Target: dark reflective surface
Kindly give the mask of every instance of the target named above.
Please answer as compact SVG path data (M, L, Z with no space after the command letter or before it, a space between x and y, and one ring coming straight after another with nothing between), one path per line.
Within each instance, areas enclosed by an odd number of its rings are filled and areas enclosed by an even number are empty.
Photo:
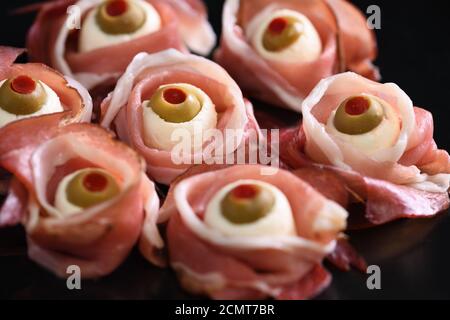
M437 299L450 298L449 286L450 282L450 258L446 249L449 240L450 216L442 215L432 219L398 221L378 228L350 233L352 242L369 263L378 265L381 270L381 290L368 290L366 284L367 275L355 271L349 272L342 272L327 264L334 277L331 286L317 299L366 299L433 298ZM109 276L98 280L82 280L82 290L68 290L65 282L42 269L27 258L20 227L13 230L0 232L1 240L8 238L9 246L2 240L0 262L0 298L25 299L35 298L50 299L192 299L201 298L190 296L180 288L172 271L153 267L142 258L137 250L133 251L124 264Z
M432 219L398 221L373 229L350 232L351 241L370 264L377 264L381 269L381 290L368 290L366 286L367 275L356 272L341 272L327 265L333 274L333 284L317 299L341 299L450 298L450 259L448 248L450 241L450 218L448 211ZM449 114L448 84L450 79L450 52L446 38L450 30L445 0L427 4L422 2L378 1L355 1L364 11L371 4L380 5L382 17L382 29L377 31L380 53L377 63L381 69L384 82L394 81L407 92L415 103L432 111L435 119L435 138L441 148L450 150L450 138L448 126ZM194 298L181 290L172 271L155 268L146 262L135 250L123 265L111 275L100 280L82 281L82 290L69 291L64 280L58 279L29 260L26 255L26 248L21 227L0 231L0 298L27 299L32 298L81 299L167 299ZM1 4L1 29L11 31L1 33L0 44L23 46L25 33L33 16L12 17L5 15L9 9L31 1L15 1ZM214 27L219 30L220 7L221 1L213 0L208 2ZM293 120L298 116L282 111L273 110L272 114Z

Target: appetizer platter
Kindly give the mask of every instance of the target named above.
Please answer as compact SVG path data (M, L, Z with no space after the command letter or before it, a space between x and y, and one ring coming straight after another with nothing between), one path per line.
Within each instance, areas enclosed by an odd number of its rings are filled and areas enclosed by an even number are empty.
M341 0L53 0L8 6L8 15L24 28L21 40L0 42L0 281L2 298L211 299L267 299L286 300L367 298L449 297L446 272L450 261L437 253L449 238L450 140L445 124L448 114L434 89L419 97L382 62L390 52L381 35L394 27L388 18L385 29L375 31L368 22L364 3ZM372 270L379 270L381 278L374 287L367 282ZM69 288L69 279L75 270L82 288Z

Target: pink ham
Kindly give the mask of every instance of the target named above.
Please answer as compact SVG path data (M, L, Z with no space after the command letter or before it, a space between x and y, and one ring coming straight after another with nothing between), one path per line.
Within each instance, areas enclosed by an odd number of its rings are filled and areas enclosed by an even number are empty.
M152 183L145 177L143 165L138 155L123 144L113 139L112 135L100 127L88 124L74 124L58 128L51 126L45 135L34 136L35 128L43 124L38 118L29 123L29 137L22 137L29 142L0 157L0 165L7 167L15 176L10 194L0 213L0 221L5 224L21 221L26 229L28 242L28 250L30 258L59 276L67 277L66 268L71 265L80 266L82 278L95 278L111 273L126 257L138 239L144 219L148 219L157 214L159 200ZM87 167L99 167L109 172L117 178L121 186L122 192L112 199L70 216L64 216L53 204L55 191L62 178L74 171Z
M45 135L51 126L60 126L76 122L90 122L92 114L92 100L85 88L81 86L78 82L68 77L65 77L58 72L42 64L34 63L19 64L13 62L26 50L16 48L0 46L0 80L11 78L21 75L27 75L46 84L57 94L64 110L63 112L33 117L42 120L42 126L38 127L34 127L30 124L34 123L33 118L26 118L11 122L5 126L0 128L0 157L15 148L26 145L28 139L24 133L29 133L33 131L35 135ZM0 185L5 186L9 179L9 175L1 173L0 178Z
M180 26L180 32L184 41L190 50L199 54L206 56L209 54L215 45L216 41L216 36L212 27L209 23L207 9L202 0L165 0L173 9L176 12Z
M375 33L367 27L367 19L350 1L344 0L326 0L326 2L332 10L335 16L337 22L338 28L339 56L339 70L342 72L347 70L355 72L367 78L375 80L380 80L380 75L378 69L371 63L376 59L377 53L377 49Z
M378 70L370 63L376 57L376 44L374 35L367 27L362 14L350 4L342 0L313 1L267 0L248 0L244 1L234 0L229 0L225 3L223 15L222 36L220 48L215 52L215 60L226 68L239 83L246 93L261 100L300 112L301 102L321 79L329 76L341 70L353 70L373 79L379 79ZM273 11L277 9L289 9L297 11L307 16L311 21L317 30L323 43L322 53L318 59L307 63L289 63L281 61L277 62L267 60L259 56L245 37L246 28L253 18L265 10Z
M102 115L101 124L106 127L113 126L118 134L119 138L132 146L146 159L148 172L156 181L167 184L188 169L193 164L177 164L172 161L171 152L148 147L144 143L142 125L142 102L149 99L155 90L161 85L171 83L189 83L201 89L212 99L218 113L218 120L217 129L223 133L228 129L240 131L239 138L239 146L243 146L252 134L260 135L259 129L253 114L250 102L244 99L239 88L231 78L221 67L206 59L192 55L183 54L174 50L170 50L151 55L143 54L137 55L124 74L119 80L115 89L105 100L102 104ZM236 150L226 150L227 154L231 154Z
M24 216L26 211L27 195L26 189L20 183L17 179L12 179L10 183L8 195L6 199L2 205L0 213L0 227L13 226L19 224Z
M366 218L373 224L379 224L403 217L422 217L431 216L449 207L449 199L448 192L450 176L450 158L446 151L437 149L433 136L433 123L431 114L423 109L412 106L412 102L400 88L393 84L379 84L363 78L352 73L346 73L323 80L303 103L303 122L298 129L286 129L280 134L281 160L291 168L308 168L320 176L333 172L345 185L345 189L349 190L354 202L364 201L366 209ZM397 142L386 152L377 154L378 160L362 154L358 150L328 134L324 126L331 113L345 98L361 93L368 93L388 101L397 111L402 121L402 129ZM318 180L310 179L309 182L332 198L337 191L327 187Z
M321 195L302 180L281 169L272 175L261 175L263 167L256 165L237 166L223 168L196 167L190 170L187 174L172 185L167 198L159 214L160 220L168 220L167 236L170 265L175 269L184 288L194 293L207 295L217 299L250 299L271 297L279 299L303 299L315 296L329 284L330 276L321 266L322 259L333 250L340 228L324 230L315 229L315 222L321 215L323 207L331 216L335 214L343 219L341 227L345 227L344 210ZM204 211L212 196L224 186L239 179L254 179L273 184L285 194L291 206L297 230L297 235L278 238L269 236L252 238L226 237L206 225L203 221ZM141 250L145 247L144 256L150 247L144 232L141 242Z
M157 52L169 48L174 48L186 51L182 37L188 45L193 44L193 49L203 53L210 51L215 42L215 36L209 23L203 6L199 0L173 0L169 1L157 0L147 0L158 12L162 21L162 28L155 32L122 44L113 45L83 53L78 52L77 38L78 32L69 30L64 26L68 18L67 10L70 5L78 5L84 18L86 12L92 9L92 7L102 2L98 0L90 1L58 0L60 1L45 2L39 8L39 13L28 34L27 45L31 58L36 61L42 61L54 67L67 75L72 75L90 90L112 78L117 79L135 55L140 52Z

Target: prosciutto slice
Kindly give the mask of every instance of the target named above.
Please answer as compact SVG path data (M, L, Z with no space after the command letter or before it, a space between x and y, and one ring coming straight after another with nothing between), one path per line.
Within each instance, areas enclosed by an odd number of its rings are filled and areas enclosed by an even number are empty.
M114 127L120 139L128 143L144 157L147 163L147 170L150 176L160 183L168 184L175 178L191 167L194 163L184 163L178 164L173 161L171 152L149 147L144 143L143 135L142 102L149 99L154 91L163 84L178 83L189 83L203 90L211 99L215 105L218 116L216 129L222 133L225 141L215 143L211 142L203 147L203 151L208 150L208 146L213 146L213 150L225 150L220 158L223 163L226 157L236 152L237 148L244 146L249 139L255 137L259 139L260 135L259 128L253 116L253 111L250 102L244 99L238 86L228 74L218 65L211 61L197 56L185 54L172 49L159 53L150 55L143 53L137 55L119 80L115 88L102 103L102 115L101 124L105 127ZM225 134L227 130L235 132L236 143L231 143ZM199 152L192 155L191 159L197 158L215 160Z
M204 294L216 299L258 299L270 297L278 299L303 299L315 296L330 283L331 277L321 265L323 258L333 251L338 234L345 226L346 212L334 202L327 199L302 180L281 169L272 175L261 175L263 167L258 165L238 165L225 168L203 169L199 166L172 185L167 198L159 214L160 220L168 220L167 238L170 264L175 270L184 288L196 294ZM252 237L226 236L205 224L204 219L205 209L214 194L224 186L240 179L253 179L269 183L280 189L286 196L292 209L297 234L292 236L270 236ZM318 220L324 218L324 214L333 221L333 227L317 230ZM143 233L140 247L146 257L151 247L146 239L152 239Z
M43 62L55 68L65 74L74 77L90 90L106 81L117 79L135 55L140 52L157 52L169 48L175 48L183 51L187 51L184 42L193 50L201 54L207 54L215 44L215 35L207 20L206 9L200 0L147 0L157 11L162 21L162 27L157 31L127 42L96 49L82 53L78 52L78 47L76 42L78 31L68 28L74 18L68 12L80 14L84 18L87 12L95 6L101 4L102 0L60 0L45 2L40 5L38 15L28 34L27 41L27 46L30 56L33 60ZM71 11L70 6L76 5L76 11Z
M21 143L7 153L0 156L0 165L14 174L9 196L0 212L0 221L2 225L11 225L20 221L24 226L27 234L28 252L31 259L61 277L67 277L67 268L72 265L80 267L82 278L96 278L110 273L124 260L138 239L144 219L149 219L158 212L159 200L153 184L145 175L144 165L138 155L125 145L113 139L113 136L102 128L91 124L72 124L59 128L51 126L44 134L36 128L46 124L38 119L32 119L28 124L30 131L21 137ZM88 167L102 168L120 180L121 192L111 199L72 215L65 215L54 206L55 191L60 181L69 174L77 170ZM14 132L8 130L6 138L11 138ZM42 134L35 135L35 131Z
M446 151L438 149L433 138L433 123L431 114L425 110L414 106L408 96L397 86L391 83L384 84L376 83L350 72L330 77L321 81L303 103L303 123L296 129L286 129L280 135L280 155L283 162L292 168L309 168L319 175L332 172L346 185L345 189L350 191L350 199L354 202L364 202L366 210L366 218L373 224L379 224L403 217L424 217L431 216L449 207L450 157ZM350 96L361 94L370 94L381 98L391 104L397 111L402 123L402 128L394 144L390 147L383 149L371 156L363 154L356 148L330 134L325 127L328 118L341 102ZM322 183L318 188L327 192ZM329 190L333 195L338 191Z
M341 71L352 70L372 79L379 79L378 69L372 63L376 56L376 43L374 33L368 29L364 16L353 5L343 0L300 1L282 0L273 1L265 0L227 0L224 6L221 43L214 56L216 61L227 69L230 73L239 83L243 90L251 96L272 104L291 109L300 112L302 101L321 79ZM317 30L322 43L322 52L318 58L310 62L293 63L266 59L259 55L247 38L246 32L250 25L259 25L275 11L281 9L289 9L303 14L309 19Z
M43 64L37 63L29 63L21 64L13 62L26 50L23 49L0 46L0 80L11 78L21 75L27 75L43 82L53 90L57 94L64 109L64 119L66 123L79 122L90 122L92 113L92 100L85 88L72 78L65 76ZM29 119L24 119L8 124L13 125L25 126L25 122ZM41 117L50 117L53 115L42 115Z

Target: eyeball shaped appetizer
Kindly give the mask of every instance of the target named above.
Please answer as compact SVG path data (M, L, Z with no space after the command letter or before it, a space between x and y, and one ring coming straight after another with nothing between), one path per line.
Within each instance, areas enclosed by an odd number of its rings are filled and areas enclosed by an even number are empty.
M210 171L205 165L203 171L181 177L171 187L165 202L159 213L160 219L168 220L167 238L170 265L176 272L183 287L192 293L206 295L215 299L258 299L271 297L277 299L303 299L315 296L329 284L330 276L321 265L322 260L334 249L337 237L346 225L347 212L336 203L327 199L302 180L290 173L281 169L273 175L261 175L262 166L257 165L238 165ZM152 250L144 231L139 248L145 257Z
M45 114L49 114L64 111L57 95L52 89L40 81L37 81L26 75L20 75L12 79L4 80L0 81L0 128L11 122L32 116L37 116Z
M314 61L321 55L322 49L322 45L320 37L317 31L309 19L301 13L291 10L277 10L271 14L270 19L266 19L265 23L261 26L258 21L254 20L247 28L247 38L251 40L253 47L257 50L258 54L269 60L291 62L296 63Z
M393 146L398 138L402 124L401 119L393 107L385 101L381 101L378 97L364 95L349 97L339 105L329 118L326 129L332 135L343 141L347 142L362 152L369 156L375 154L379 151Z
M13 62L25 50L0 46L0 132L7 126L15 126L19 130L27 131L27 123L23 120L35 117L51 116L60 118L60 124L76 122L90 122L92 110L92 101L86 89L74 80L64 76L44 65L31 63L19 64ZM6 150L11 143L3 140L0 133L2 148Z
M141 54L137 55L117 83L115 88L102 103L102 111L101 124L105 127L111 127L115 129L120 139L131 145L145 158L149 175L160 183L168 184L179 175L195 164L203 163L214 157L222 159L235 154L237 149L246 145L250 136L260 137L259 128L254 118L250 103L244 99L239 88L230 76L220 66L209 60L194 55L184 54L175 50L169 50L155 54ZM234 135L226 134L231 131Z
M321 81L302 104L303 121L299 130L281 134L281 158L291 167L296 168L304 166L309 160L302 159L302 153L313 162L328 165L347 182L349 189L366 201L366 215L372 223L378 224L402 217L429 216L449 207L448 191L450 183L450 158L446 151L438 149L433 138L433 117L428 111L414 106L409 97L394 83L379 84L354 73L349 72L330 77Z
M149 3L145 1L127 0L108 0L93 10L89 11L83 24L80 33L79 47L81 52L87 52L98 48L105 47L129 41L157 31L161 28L161 19L155 8Z
M368 29L364 15L351 4L343 0L305 1L294 0L227 0L224 6L221 44L214 56L216 61L224 67L237 81L245 93L268 103L301 112L301 102L321 79L346 70L354 71L372 79L379 79L378 69L371 64L376 56L376 45L374 33Z
M64 214L69 215L78 213L85 209L108 200L116 196L120 191L119 185L114 177L104 170L98 169L89 168L85 169L80 169L65 177L60 182L56 191L55 202L55 207Z
M25 151L18 149L7 157L0 157L0 164L14 175L11 190L0 212L1 225L23 224L27 233L28 253L31 259L61 277L67 277L67 269L71 264L81 267L83 278L97 278L108 274L115 270L128 255L139 237L144 219L153 221L157 215L159 207L159 200L152 182L145 176L145 167L137 154L130 148L114 139L112 135L101 127L89 124L73 124L58 128L54 126L44 133L36 134L36 128L46 124L36 117L29 121L29 131L20 138L27 141L27 147ZM150 235L150 242L156 247L162 246L159 234L155 229ZM14 131L5 131L7 138L13 138ZM154 263L159 263L155 256Z
M219 190L209 203L205 213L205 223L209 226L227 235L258 236L269 234L278 235L290 235L295 234L295 225L290 207L288 201L282 192L272 185L256 180L239 180L230 184Z
M215 43L215 35L207 19L207 12L203 3L198 0L64 0L44 3L40 8L38 15L28 34L27 47L31 58L35 61L43 62L76 79L91 91L98 92L102 86L115 81L126 68L136 54L140 52L154 53L170 48L187 51L185 44L195 52L206 55L211 51Z

